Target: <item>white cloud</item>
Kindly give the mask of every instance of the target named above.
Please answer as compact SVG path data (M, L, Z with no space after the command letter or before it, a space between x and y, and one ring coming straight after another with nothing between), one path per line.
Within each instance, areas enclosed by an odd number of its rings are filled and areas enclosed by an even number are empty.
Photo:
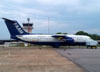
M27 3L29 1L27 0L9 0L9 1L17 3Z
M79 0L36 0L40 3L43 4L56 5L63 5L61 4L66 5L75 5L79 3Z
M37 18L33 16L37 16L40 18L36 20L35 21L36 28L33 30L36 30L40 32L43 31L47 30L48 21L44 19L44 17L48 17L50 16L56 19L54 20L56 21L50 21L50 25L52 33L54 30L54 32L61 31L67 31L71 33L81 29L81 27L83 31L84 30L80 23L78 22L80 22L80 18L82 19L81 23L83 24L87 23L84 21L85 15L87 18L87 22L89 17L90 19L90 17L87 16L90 14L92 18L92 14L95 14L100 12L99 7L100 9L100 1L98 0L6 0L4 1L9 1L8 5L7 4L6 2L2 2L2 4L0 4L0 17L3 16L5 16L9 18L13 19L13 18L19 21L20 22L25 21L26 18L29 17L34 19ZM98 33L97 32L100 29L94 30L93 31L94 32ZM77 25L72 28L74 29L71 29L73 25ZM78 21L77 16L80 16ZM93 21L94 20L91 20L91 24ZM66 22L69 20L69 23ZM88 25L91 25L89 24L86 25L89 27ZM8 6L9 4L10 6L9 8ZM96 18L100 18L98 17L100 16L96 17ZM87 30L89 30L88 28ZM90 31L92 32L92 30ZM60 20L57 20L58 19Z
M59 6L59 9L61 8L64 7L67 12L68 10L69 14L70 12L74 13L72 12L85 13L89 13L93 12L98 11L98 10L100 7L100 1L98 0L86 0L88 1L82 0L37 0L40 4L45 5L49 6L48 7L52 6L51 7L56 9L57 8L58 9L57 7Z
M4 7L1 3L0 5L0 8Z
M42 10L35 9L31 8L20 8L19 11L24 13L31 14L46 14L46 12Z
M73 5L69 4L69 7L67 7L69 11L74 12L74 11L82 13L86 14L84 13L88 14L86 13L91 13L95 12L100 11L100 10L98 10L100 7L100 1L98 0L91 0L85 1L79 0L79 1L74 4L76 5ZM66 6L67 6L67 5L66 4Z
M58 16L57 12L49 11L39 9L29 8L25 8L24 7L11 11L7 12L10 13L11 15L11 13L19 15L24 17L37 15L38 16Z
M67 24L60 23L59 25L59 22L51 20L50 19L49 24L50 33L63 32L67 32L67 28L70 26ZM39 32L37 33L41 32L44 33L48 33L48 20L34 19L34 23L33 21L35 29L34 28L33 32Z
M100 30L99 30L96 28L92 29L88 29L85 31L93 34L100 34Z

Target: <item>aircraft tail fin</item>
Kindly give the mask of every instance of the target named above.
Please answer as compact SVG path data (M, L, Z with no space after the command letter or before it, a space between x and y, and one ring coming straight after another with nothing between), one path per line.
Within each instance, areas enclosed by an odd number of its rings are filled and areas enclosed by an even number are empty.
M17 21L8 19L6 18L2 18L5 22L8 29L10 33L10 34L14 36L15 35L19 35L28 34L28 33L24 31L22 27L19 25Z

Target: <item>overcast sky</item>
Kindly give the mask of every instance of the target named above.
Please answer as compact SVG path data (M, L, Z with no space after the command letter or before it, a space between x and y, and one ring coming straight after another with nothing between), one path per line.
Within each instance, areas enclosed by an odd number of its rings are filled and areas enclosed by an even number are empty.
M5 17L10 19L17 20L20 24L20 25L24 22L26 22L26 19L29 17L34 24L34 28L33 33L48 33L48 18L49 16L50 32L52 34L58 32L65 32L70 34L74 34L78 31L82 30L91 33L100 34L100 0L2 0L0 3L0 18ZM1 18L0 20L0 39L2 36L3 40L5 38L9 38L9 33L5 24L3 20Z

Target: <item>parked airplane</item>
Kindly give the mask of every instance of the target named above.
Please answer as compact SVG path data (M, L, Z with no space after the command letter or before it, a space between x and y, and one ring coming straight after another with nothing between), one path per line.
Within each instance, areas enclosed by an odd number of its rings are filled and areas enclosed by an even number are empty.
M81 35L65 35L61 34L60 36L60 34L52 35L45 35L33 34L25 32L21 26L19 25L17 21L8 19L7 18L3 18L5 22L10 33L11 38L14 39L25 42L34 44L43 45L50 45L57 48L62 45L64 46L69 45L86 45L87 47L96 48L98 43L96 43L98 42L94 40L87 36Z

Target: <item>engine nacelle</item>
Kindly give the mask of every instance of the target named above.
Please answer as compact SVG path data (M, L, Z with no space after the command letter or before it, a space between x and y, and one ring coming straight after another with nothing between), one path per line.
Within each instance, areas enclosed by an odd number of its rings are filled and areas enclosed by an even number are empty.
M74 43L74 39L70 37L66 37L66 39L65 39L67 43L75 44Z

